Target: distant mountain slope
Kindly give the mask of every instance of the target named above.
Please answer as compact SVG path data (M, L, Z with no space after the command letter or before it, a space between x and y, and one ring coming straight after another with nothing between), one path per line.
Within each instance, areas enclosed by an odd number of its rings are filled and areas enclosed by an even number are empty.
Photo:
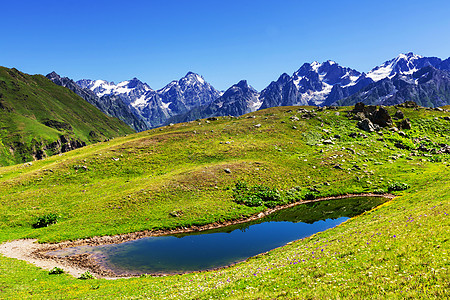
M42 75L28 75L17 70L0 67L0 162L1 166L43 158L49 155L65 152L92 143L131 133L134 131L120 120L105 115L99 110L71 91L55 84Z
M45 76L58 85L68 88L84 99L88 102L94 105L107 115L118 118L127 124L137 132L148 130L149 128L143 120L138 115L139 113L133 108L125 104L119 96L115 95L105 95L99 98L94 92L87 88L82 88L74 81L66 77L60 77L57 73L53 72Z
M259 98L259 94L253 87L249 86L246 80L241 80L240 82L232 86L220 97L215 100L211 103L200 107L195 108L184 114L174 116L167 121L167 123L176 123L189 121L201 118L232 115L230 116L238 116L258 110L261 105Z
M349 68L342 67L333 61L327 61L323 63L316 62L303 64L298 71L291 76L285 73L280 76L278 80L271 83L261 93L262 109L276 106L299 105L314 105L323 106L349 95L355 92L365 86L373 82L371 79L367 78L365 74Z
M366 104L375 105L393 105L402 103L406 101L411 100L422 106L429 107L438 107L450 104L450 73L446 71L437 69L432 66L426 66L411 74L404 74L397 73L392 77L386 77L364 88L350 97L342 99L336 102L337 105L353 105L358 102L362 102Z
M183 78L171 82L163 88L156 91L150 88L148 84L142 82L136 78L116 84L102 80L91 80L83 79L76 82L80 87L89 89L94 92L97 96L101 97L114 95L120 97L130 108L134 109L138 112L138 116L150 127L155 127L160 126L166 122L169 117L185 113L194 108L202 106L212 102L220 96L220 92L218 91L208 83L199 75L189 71Z

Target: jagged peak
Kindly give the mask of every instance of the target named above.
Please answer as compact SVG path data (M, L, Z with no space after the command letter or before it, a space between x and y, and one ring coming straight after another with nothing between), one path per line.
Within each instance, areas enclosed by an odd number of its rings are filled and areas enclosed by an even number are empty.
M235 86L242 88L248 88L248 85L247 80L240 80Z
M54 71L52 71L52 72L46 75L46 77L56 78L60 78L60 75L58 74Z
M423 58L423 56L414 54L413 52L409 52L407 53L400 53L396 58L397 61L403 59L408 60L408 61L412 59L416 59Z

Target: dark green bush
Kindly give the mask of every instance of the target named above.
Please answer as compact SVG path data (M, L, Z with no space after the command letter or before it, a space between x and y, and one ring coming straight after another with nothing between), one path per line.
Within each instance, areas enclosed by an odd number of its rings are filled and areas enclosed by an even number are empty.
M317 194L313 192L307 192L303 197L303 199L308 200L313 200L317 198Z
M85 271L87 272L82 273L78 279L86 280L91 279L95 279L95 278L89 271Z
M49 271L49 274L52 275L63 274L64 272L64 270L58 267L55 267Z
M49 214L41 216L39 216L36 220L36 222L32 224L33 228L38 228L45 227L52 224L56 223L59 217L59 216L53 213L49 213Z
M246 182L239 181L235 184L235 188L233 190L233 196L236 203L246 205L252 207L260 206L264 205L268 207L274 207L284 203L280 194L278 190L267 187L262 185L248 186Z
M388 188L388 191L401 191L405 190L409 188L409 185L405 183L397 182L390 184Z

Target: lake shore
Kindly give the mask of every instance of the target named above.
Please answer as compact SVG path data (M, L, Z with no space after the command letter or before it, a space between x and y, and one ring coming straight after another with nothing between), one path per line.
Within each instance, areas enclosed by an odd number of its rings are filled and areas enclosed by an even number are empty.
M370 193L366 194L351 194L339 196L318 198L313 200L306 200L272 208L254 215L244 218L221 222L217 222L200 226L184 227L167 230L145 231L109 236L95 237L52 244L39 244L36 239L24 239L7 242L0 245L0 253L9 258L14 258L26 261L44 269L49 270L55 267L62 268L66 273L78 278L84 272L89 271L99 278L112 279L132 277L134 275L118 275L113 272L102 267L91 254L81 254L64 257L58 257L47 253L49 252L70 247L83 246L95 246L111 244L117 244L146 237L195 232L219 228L231 225L243 223L260 219L277 211L302 204L329 200L340 199L363 196L368 197L384 197L392 200L395 196L391 194L377 194ZM159 276L169 275L171 274L149 274Z

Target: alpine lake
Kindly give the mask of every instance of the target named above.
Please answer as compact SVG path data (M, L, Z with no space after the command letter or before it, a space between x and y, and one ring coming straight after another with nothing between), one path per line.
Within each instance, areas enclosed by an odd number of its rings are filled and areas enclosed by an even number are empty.
M67 248L50 252L48 254L61 257L88 253L92 255L99 265L117 275L129 275L152 274L157 275L182 273L214 269L231 265L245 260L250 257L266 252L296 240L304 238L336 226L349 219L374 208L389 200L388 198L379 196L360 196L307 203L279 210L258 220L202 231L179 234L143 238L116 244L112 244L96 246L80 246Z

